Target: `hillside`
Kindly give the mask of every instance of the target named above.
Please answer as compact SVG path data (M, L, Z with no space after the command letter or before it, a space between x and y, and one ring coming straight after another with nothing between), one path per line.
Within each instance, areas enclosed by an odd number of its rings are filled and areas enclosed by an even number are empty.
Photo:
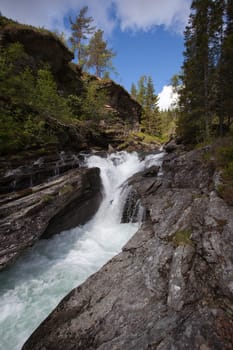
M25 152L42 154L49 149L53 152L67 149L76 151L84 149L101 147L107 149L109 144L116 146L124 142L125 135L130 131L137 131L140 119L141 109L140 105L130 97L129 93L119 85L110 80L100 80L81 71L80 67L72 62L73 54L60 40L55 34L44 29L20 24L1 16L0 21L1 75L0 86L0 114L1 118L0 129L1 138L0 151L2 155L22 154Z

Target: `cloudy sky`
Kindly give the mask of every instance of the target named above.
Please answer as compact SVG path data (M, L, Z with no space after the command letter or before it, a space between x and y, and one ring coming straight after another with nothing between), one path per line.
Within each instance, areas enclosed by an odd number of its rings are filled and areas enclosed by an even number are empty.
M97 26L104 30L106 40L108 41L109 45L117 54L113 62L119 75L111 77L129 90L133 81L135 84L142 75L151 75L155 85L156 93L160 93L161 107L165 108L169 102L171 95L168 88L170 79L174 74L179 72L182 63L183 39L182 33L188 18L191 0L50 0L0 0L0 10L3 15L11 18L23 23L39 26L54 30L62 31L69 35L68 16L74 16L79 13L80 8L87 5L89 10L89 15L94 18Z

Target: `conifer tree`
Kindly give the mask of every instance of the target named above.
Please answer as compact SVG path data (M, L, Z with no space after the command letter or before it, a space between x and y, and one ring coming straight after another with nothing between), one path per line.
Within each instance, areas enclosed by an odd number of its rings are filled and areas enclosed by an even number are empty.
M189 18L189 22L184 33L185 37L185 47L182 80L183 87L180 92L180 105L181 113L178 124L178 132L186 142L196 142L209 137L210 124L209 93L209 76L211 64L209 54L209 28L210 0L193 0L191 7L191 14Z
M142 126L145 132L149 134L159 136L161 133L161 120L158 107L158 97L155 93L154 85L151 76L146 76L144 75L139 78L138 84L138 88L136 89L137 93L136 95L136 99L141 105L143 109L141 121Z
M233 121L233 91L232 87L233 77L233 0L226 0L226 20L224 37L223 39L221 55L219 65L219 74L220 78L219 82L218 91L219 94L218 99L220 102L218 113L220 117L220 133L223 133L223 123L229 128Z
M147 78L144 74L143 76L141 76L138 82L137 95L137 100L141 105L144 109L145 105L146 95L146 84Z
M197 142L208 138L210 134L222 136L225 130L227 131L233 122L233 92L232 88L233 74L233 0L193 0L191 8L191 13L188 25L185 32L185 52L182 79L182 88L180 92L180 115L178 123L178 133L185 141L192 142Z
M70 38L70 41L73 47L74 52L78 51L77 52L78 62L82 67L85 63L86 59L86 47L83 43L88 37L89 36L94 32L95 28L94 26L91 26L92 22L94 21L92 17L88 17L87 15L88 7L84 6L80 11L78 16L76 16L74 23L70 17L70 21L72 33L72 34Z
M94 34L89 43L87 53L88 51L88 57L86 65L87 65L87 68L93 68L95 71L96 76L101 77L106 71L113 70L112 59L116 54L115 54L112 49L107 48L107 43L103 38L103 31L99 29Z
M133 83L132 83L130 92L131 96L135 99L137 98L137 89L135 84Z

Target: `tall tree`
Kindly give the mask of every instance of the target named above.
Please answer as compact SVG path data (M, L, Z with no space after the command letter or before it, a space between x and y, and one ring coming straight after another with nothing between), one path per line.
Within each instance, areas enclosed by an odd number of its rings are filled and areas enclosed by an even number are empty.
M86 60L86 48L83 42L94 32L95 28L95 27L91 25L93 21L94 21L92 17L88 17L87 15L88 7L84 6L76 17L74 23L70 17L70 21L72 33L70 40L71 43L75 53L77 49L78 54L77 55L79 64L83 66Z
M135 84L133 83L132 83L130 92L131 96L135 99L137 98L137 89Z
M144 115L144 122L146 127L146 131L150 134L153 135L160 136L161 132L161 121L159 113L158 102L158 97L155 93L154 85L151 76L148 76L146 80L146 94L145 98Z
M95 74L99 77L103 77L102 76L105 72L110 70L114 70L112 63L112 58L116 55L113 51L113 50L107 47L107 43L103 38L103 31L99 29L94 34L89 43L87 53L88 53L87 68L92 68L95 70Z
M146 76L144 75L139 78L137 89L136 87L136 100L140 103L143 109L141 120L141 124L145 132L149 134L159 136L161 133L161 120L158 107L158 97L155 93L154 85L151 76Z
M180 92L180 105L181 113L178 125L178 133L187 141L196 142L202 139L209 137L210 121L209 96L209 74L211 64L209 54L209 24L210 6L211 0L193 0L191 7L191 13L189 18L189 22L184 33L185 37L185 47L182 80L182 88Z
M143 76L141 76L138 82L137 95L137 100L141 105L144 109L145 105L146 95L146 84L147 78L144 74Z
M228 128L233 122L233 91L232 87L233 77L233 0L226 0L226 13L225 17L226 19L224 37L223 39L221 55L219 63L219 74L220 78L218 92L219 94L218 99L220 102L219 114L220 118L220 133L224 123Z
M225 1L221 0L214 0L216 1L211 1L210 8L209 38L209 60L211 63L209 71L209 106L210 112L213 116L218 115L219 119L219 133L222 134L223 130L223 121L221 109L222 109L222 87L221 89L222 82L222 78L219 67L221 56L222 48L224 33L224 21ZM216 120L214 123L216 124Z

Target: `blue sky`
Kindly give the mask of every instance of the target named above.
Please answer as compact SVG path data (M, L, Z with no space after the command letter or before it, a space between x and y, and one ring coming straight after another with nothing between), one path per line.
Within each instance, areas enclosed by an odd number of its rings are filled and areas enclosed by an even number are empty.
M157 93L161 91L164 85L168 85L172 76L180 71L180 67L183 60L182 50L183 52L183 37L179 34L173 33L166 30L161 26L149 32L139 31L136 33L128 32L115 31L109 43L116 51L117 55L113 60L114 66L118 67L119 76L115 78L121 84L128 89L130 89L132 82L136 83L142 75L152 76L155 87Z
M183 31L188 18L191 0L50 0L0 0L0 10L2 14L23 23L44 27L53 30L63 31L69 37L69 29L66 24L69 13L70 14L76 15L83 6L88 6L90 16L94 18L97 26L104 30L106 40L108 41L109 45L117 54L113 60L113 64L118 72L118 76L112 75L112 78L129 90L133 81L135 84L142 75L151 75L155 86L156 93L160 95L164 108L168 105L171 98L171 91L169 87L170 78L175 74L179 72L183 59Z

